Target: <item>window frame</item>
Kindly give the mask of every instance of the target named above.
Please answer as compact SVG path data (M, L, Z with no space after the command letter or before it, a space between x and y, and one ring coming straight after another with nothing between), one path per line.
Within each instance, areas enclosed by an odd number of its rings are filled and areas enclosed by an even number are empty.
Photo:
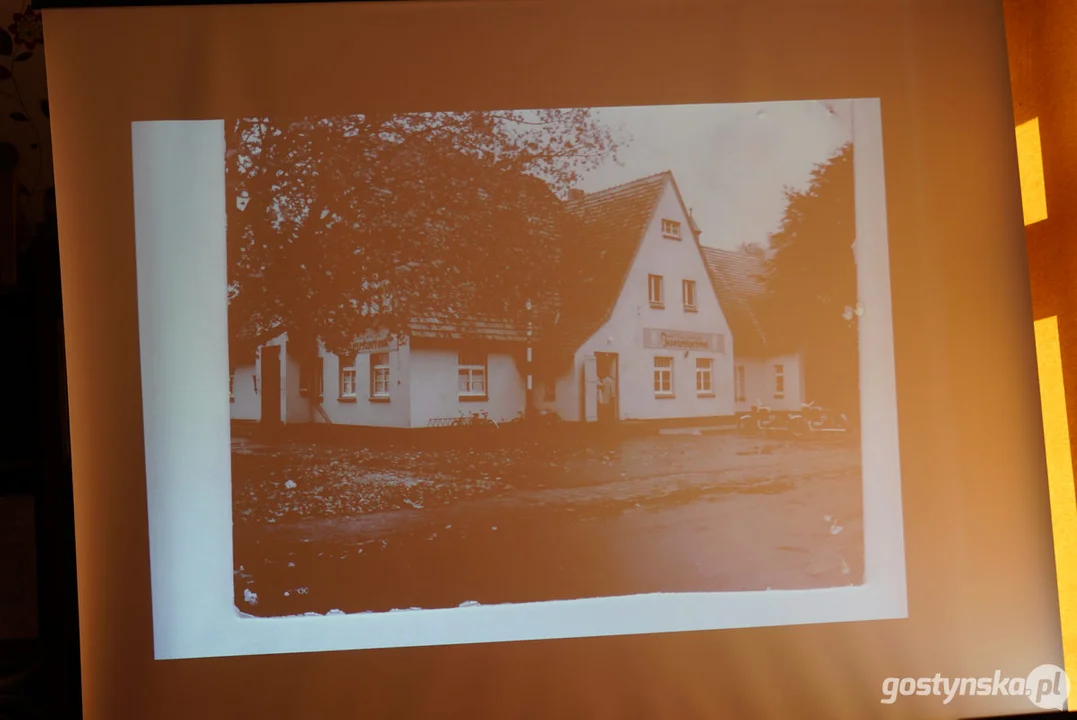
M682 299L683 309L687 312L697 312L698 292L697 284L695 280L687 279L682 279ZM689 302L689 289L691 296L691 302Z
M357 398L356 392L357 388L357 371L355 359L341 357L338 366L338 400L345 402L355 402ZM349 374L351 377L351 393L345 392L345 380ZM350 360L350 364L345 363Z
M785 396L785 374L784 363L780 363L773 366L774 388L774 397L777 399L783 399Z
M715 397L714 380L714 359L709 357L696 357L696 386L697 396L702 397ZM705 388L701 386L701 380L704 376L707 380ZM706 364L701 366L702 363Z
M661 230L663 237L667 239L680 241L682 238L682 223L670 218L663 218L661 222Z
M489 377L488 366L489 358L488 353L470 352L457 352L457 390L458 400L462 402L480 402L489 400ZM475 372L480 370L482 378L482 392L478 393L473 390L462 391L460 386L461 371L468 371L468 388L472 387L474 383ZM481 364L477 362L464 362L464 360L477 360L481 355ZM466 357L473 354L477 357Z
M315 366L315 376L314 380L315 390L315 396L320 403L324 399L325 371L325 359L324 355L319 354Z
M651 307L660 309L665 307L664 298L664 279L662 275L654 274L648 274L648 300ZM657 288L657 293L654 292Z
M389 402L391 395L391 380L390 351L369 352L369 397L372 402ZM384 392L378 392L378 372L384 369ZM379 357L384 357L384 362L377 362Z
M674 373L674 359L672 355L657 355L653 357L652 386L655 398L660 399L667 399L675 397ZM668 390L663 390L660 378L662 374L668 376ZM658 361L668 361L668 366L660 366Z

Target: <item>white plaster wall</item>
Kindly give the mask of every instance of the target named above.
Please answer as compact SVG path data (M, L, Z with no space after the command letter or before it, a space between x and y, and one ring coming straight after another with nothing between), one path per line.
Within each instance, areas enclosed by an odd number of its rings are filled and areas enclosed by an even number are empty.
M285 384L285 403L283 411L286 423L309 423L312 418L310 401L300 393L300 368L298 360L288 352L288 345L285 341L282 351L282 368Z
M324 358L323 397L322 406L333 424L380 427L408 427L410 423L410 366L411 350L406 344L389 351L390 379L390 393L388 402L370 399L370 364L369 353L361 353L355 358L356 376L356 398L343 400L340 396L339 369L341 364L339 357L320 348L320 355ZM315 422L325 422L316 412L314 418Z
M615 352L619 354L621 419L665 419L734 415L732 376L734 344L728 326L712 288L699 249L690 232L688 219L670 182L663 193L609 322L576 352L576 371L578 375L585 357L596 352ZM643 348L643 328L691 331L724 336L724 352L655 350ZM653 389L654 356L669 355L674 358L674 398L656 398ZM714 362L715 397L697 397L695 382L695 361L697 357L712 357ZM648 278L650 274L663 275L665 309L649 307ZM696 282L698 312L685 312L681 301L681 283L685 278ZM682 239L678 241L664 238L660 229L663 218L680 221L682 228ZM580 414L577 389L576 418Z
M234 372L233 389L234 398L231 403L231 419L236 420L259 421L261 416L261 410L260 395L256 393L255 378L260 376L260 361L256 360L255 364L236 368Z
M261 349L258 350L254 365L242 366L235 369L234 390L234 399L230 404L230 415L232 420L246 420L261 421L261 405L264 386L261 370ZM271 345L281 347L281 404L282 420L286 418L288 411L288 372L286 354L286 333L265 343L266 347ZM254 378L258 378L256 390Z
M771 384L772 405L780 409L799 410L806 399L803 392L804 385L803 378L803 369L799 354L795 353L770 357L768 361L768 378ZM773 387L773 366L781 363L784 367L784 398L774 398Z
M534 397L535 405L539 410L552 410L564 421L579 421L581 411L581 392L580 379L582 371L582 365L579 359L574 357L571 365L567 365L564 369L555 379L555 394L554 399L549 401L545 399L544 390L544 378L536 377L536 381Z
M753 404L760 402L774 410L790 411L799 410L805 399L803 393L803 369L799 354L794 353L765 358L741 358L736 360L736 364L745 366L745 377L746 399L736 404L737 412L747 412ZM778 398L775 394L774 366L778 364L784 365L785 387L784 397Z
M450 349L411 348L411 427L425 427L433 418L449 418L485 411L490 419L500 423L511 420L524 411L526 400L526 380L512 355L499 353L488 354L487 367L488 399L484 401L460 401L458 394L458 352Z

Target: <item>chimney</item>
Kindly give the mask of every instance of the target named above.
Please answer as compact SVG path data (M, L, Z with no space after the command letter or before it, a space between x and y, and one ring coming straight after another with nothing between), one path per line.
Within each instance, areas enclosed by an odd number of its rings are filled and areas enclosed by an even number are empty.
M576 188L571 188L568 193L568 197L569 201L574 201L581 200L585 197L585 193L582 189Z
M701 229L698 225L694 219L693 210L692 208L688 208L688 218L690 227L695 235L701 235L702 233Z

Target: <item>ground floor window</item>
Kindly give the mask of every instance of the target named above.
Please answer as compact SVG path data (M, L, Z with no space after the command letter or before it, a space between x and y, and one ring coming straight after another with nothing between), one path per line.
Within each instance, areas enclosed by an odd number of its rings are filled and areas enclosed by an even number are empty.
M654 392L656 397L669 397L673 396L673 358L669 356L658 356L654 358Z
M736 401L744 401L747 399L746 395L745 368L742 364L735 367L735 393Z
M339 370L339 394L341 398L351 399L356 397L356 369L354 363L354 359L346 358L341 358Z
M371 397L384 399L389 397L390 393L390 377L389 352L381 352L370 354L370 391Z
M479 353L461 352L458 356L458 392L460 397L468 399L483 398L487 396L487 356Z
M785 393L784 372L784 365L780 364L776 364L774 367L774 385L775 389L774 394L776 398L783 398Z
M713 359L709 358L697 358L696 363L696 382L697 394L707 396L714 394L713 381Z

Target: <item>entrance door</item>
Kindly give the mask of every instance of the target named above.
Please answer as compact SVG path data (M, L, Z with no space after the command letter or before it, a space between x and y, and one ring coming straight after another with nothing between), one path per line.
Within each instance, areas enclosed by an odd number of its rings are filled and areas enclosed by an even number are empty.
M596 360L594 356L587 356L584 360L580 381L581 416L584 422L594 422L598 419L597 402L597 392L598 378L596 368Z
M614 422L620 417L619 408L620 391L619 382L619 356L615 353L596 353L596 369L598 380L597 386L598 400L598 420L605 423Z
M281 424L281 363L279 346L266 346L261 349L261 420L263 424L276 425Z

